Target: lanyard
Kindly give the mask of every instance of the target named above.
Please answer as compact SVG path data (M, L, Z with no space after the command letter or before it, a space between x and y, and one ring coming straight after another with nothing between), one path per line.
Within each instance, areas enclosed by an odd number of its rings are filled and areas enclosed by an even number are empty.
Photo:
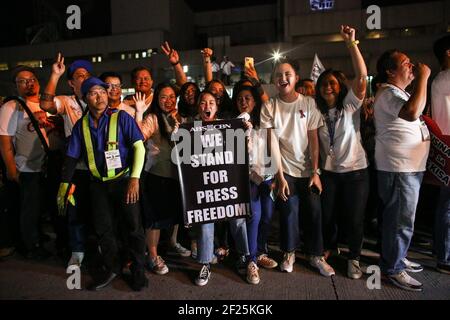
M325 113L325 115L324 116L328 131L330 140L330 154L334 148L334 142L336 126L337 121L339 117L338 111L339 110L335 109L333 118L330 118L329 113L330 112Z
M113 180L125 174L128 170L128 168L116 175L114 170L116 169L108 170L107 177L102 177L100 174L96 165L92 140L89 125L89 114L86 114L83 118L82 128L85 142L87 155L88 159L89 169L93 176L98 179L104 181L108 181ZM108 151L116 150L118 147L117 125L119 112L116 112L111 115L109 123L107 147Z

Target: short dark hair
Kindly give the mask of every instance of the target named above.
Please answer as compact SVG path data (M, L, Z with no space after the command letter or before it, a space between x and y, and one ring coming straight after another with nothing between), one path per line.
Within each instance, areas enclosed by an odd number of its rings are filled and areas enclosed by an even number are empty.
M138 72L143 71L147 71L150 75L151 77L151 73L152 74L150 69L146 67L142 66L139 66L135 68L131 71L131 78L133 82L136 79L137 75Z
M381 84L387 82L388 78L387 71L392 70L396 70L397 68L397 61L394 56L402 52L396 49L390 49L392 50L385 51L379 58L377 62L376 69L377 67L377 77Z
M443 37L436 40L433 46L433 51L440 64L443 64L445 61L446 51L450 49L450 35L447 35Z
M104 72L98 77L104 82L105 82L107 78L111 77L116 78L118 78L122 84L122 77L119 73L113 72Z
M16 78L19 73L25 71L32 73L37 79L38 77L36 71L37 70L33 68L25 65L19 65L12 69L12 80L15 84L16 81Z
M273 70L273 74L277 67L278 67L283 64L287 64L291 65L291 66L294 70L297 76L299 73L299 66L297 62L287 57L283 57L285 58L281 58L278 62L275 63Z
M295 88L298 89L298 88L303 86L305 82L307 82L308 81L313 83L314 85L314 80L313 80L309 78L304 78L302 79L301 79L296 83Z

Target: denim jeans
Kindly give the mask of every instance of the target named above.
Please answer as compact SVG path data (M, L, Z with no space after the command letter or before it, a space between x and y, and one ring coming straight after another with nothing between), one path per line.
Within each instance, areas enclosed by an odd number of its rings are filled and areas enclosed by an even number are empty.
M364 169L343 173L337 173L326 171L323 172L322 178L323 191L321 196L322 204L322 215L324 246L325 249L333 249L337 248L338 226L346 230L347 239L350 252L348 258L351 259L358 259L362 249L364 229L364 220L365 210L367 203L369 188L369 174L368 169ZM344 219L337 219L341 214ZM338 225L339 221L343 225Z
M396 274L404 270L406 267L402 260L406 257L410 244L414 229L414 222L421 184L424 173L422 172L402 173L378 171L378 191L383 204L382 241L382 248L380 265L382 272L389 275Z
M286 180L289 186L290 194L287 201L279 200L280 218L281 243L280 246L282 251L287 252L292 252L299 246L299 223L302 222L305 247L305 253L316 256L323 256L323 245L321 211L321 205L320 196L309 191L309 178L297 178L284 174Z
M250 253L249 260L256 262L257 255L267 253L267 241L271 228L271 222L274 210L274 202L270 196L271 190L270 188L273 180L266 180L258 186L251 181L250 189L252 216L247 222L247 232L249 249Z
M434 242L435 251L437 256L437 261L439 264L450 265L450 187L441 187L440 192L439 201L435 217Z
M208 223L200 225L200 232L197 243L198 251L198 262L202 264L207 264L211 262L213 258L214 254L214 223ZM245 218L229 220L230 230L234 240L238 254L247 256L249 253L247 237L246 222Z

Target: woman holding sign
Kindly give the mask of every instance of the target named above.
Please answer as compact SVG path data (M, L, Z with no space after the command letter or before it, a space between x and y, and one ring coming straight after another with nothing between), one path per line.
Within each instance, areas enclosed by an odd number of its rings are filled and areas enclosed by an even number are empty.
M208 283L211 273L210 265L214 258L214 235L215 223L207 223L200 226L200 233L197 244L198 248L198 262L203 265L195 281L196 285L203 286ZM244 218L239 219L234 219L227 222L230 226L230 230L235 242L237 251L240 256L247 256L249 251L248 248L246 222ZM217 118L218 106L217 101L213 93L208 91L205 91L200 94L198 103L199 117L202 121L212 121L219 120Z

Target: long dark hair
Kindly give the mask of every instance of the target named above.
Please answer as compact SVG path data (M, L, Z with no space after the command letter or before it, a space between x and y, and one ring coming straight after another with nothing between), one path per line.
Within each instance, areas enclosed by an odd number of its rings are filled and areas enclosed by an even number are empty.
M340 111L344 108L343 103L344 99L347 95L348 91L346 84L346 78L344 74L340 71L335 70L330 68L321 73L317 81L315 89L316 91L316 95L315 99L318 107L321 113L324 114L328 113L329 108L325 100L322 96L320 92L320 88L325 77L332 75L336 78L338 82L340 87L340 91L337 98L336 105L337 110Z
M200 90L197 84L193 82L187 82L180 87L179 95L178 110L179 114L183 117L194 117L197 113L197 107L196 103L200 94ZM196 92L193 105L191 105L184 99L184 95L188 89L188 88L192 86L196 88Z
M217 103L218 101L219 112L218 116L224 119L228 119L232 117L232 110L233 108L231 99L227 91L226 92L226 87L222 81L218 80L211 80L211 81L207 83L205 87L205 91L211 91L211 86L213 83L217 83L221 85L223 87L224 91L222 98L219 100L216 96Z
M237 102L237 98L239 94L243 91L250 91L250 92L253 97L255 101L255 106L253 110L250 115L250 120L254 127L259 127L260 125L260 118L262 102L261 97L255 88L251 86L240 86L235 93L234 91L233 94L233 99L235 103L234 106L235 116L239 116L239 112Z
M163 119L163 110L160 108L159 103L159 97L161 93L162 90L166 88L171 88L174 92L176 95L176 91L173 85L167 82L163 82L163 83L158 84L156 88L155 87L154 96L150 107L144 114L144 118L148 113L152 113L156 115L158 122L159 129L161 136L165 138L169 141L170 141L170 135L171 133L167 131L165 123ZM180 123L181 121L181 117L177 114L178 119L177 119Z

